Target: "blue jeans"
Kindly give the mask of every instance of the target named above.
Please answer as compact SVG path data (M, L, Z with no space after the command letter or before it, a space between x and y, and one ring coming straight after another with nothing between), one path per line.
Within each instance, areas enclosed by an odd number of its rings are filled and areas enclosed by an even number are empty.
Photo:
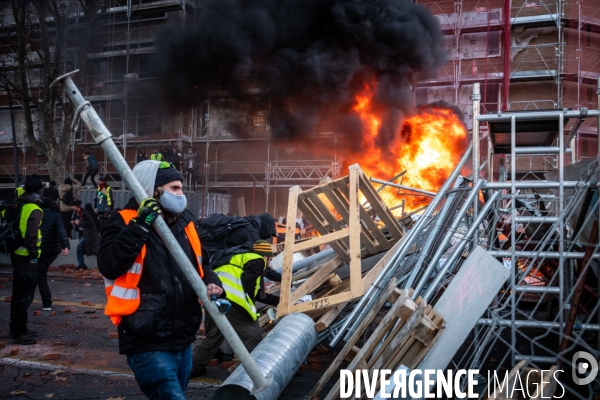
M84 265L85 263L84 259L85 249L84 235L80 232L79 235L79 242L77 246L77 255L78 265Z
M135 378L143 393L151 400L166 399L177 399L185 400L184 393L187 387L190 376L192 364L192 348L190 344L185 350L178 352L169 352L161 351L140 353L127 355L127 362L135 374Z

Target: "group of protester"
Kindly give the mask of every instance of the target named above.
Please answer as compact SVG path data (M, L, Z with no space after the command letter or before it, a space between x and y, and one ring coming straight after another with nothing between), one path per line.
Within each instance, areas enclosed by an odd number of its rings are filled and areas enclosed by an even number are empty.
M122 210L114 208L110 189L100 177L94 206L89 203L82 207L76 196L82 185L78 180L68 178L56 189L53 181L45 191L39 178L26 181L16 202L23 205L21 218L23 245L11 255L14 275L10 325L10 335L16 343L35 344L35 333L27 329L27 309L31 305L36 285L40 287L43 310L50 310L52 305L51 293L45 278L49 267L59 254L68 255L72 227L81 233L77 250L80 269L84 268L83 253L97 252L98 269L105 279L107 299L105 312L117 327L119 338L119 353L127 355L127 360L143 393L149 398L183 399L190 377L203 375L212 358L230 359L234 356L219 349L225 338L208 312L203 313L199 297L152 225L157 218L162 218L206 285L209 298L230 303L225 315L248 350L252 351L261 340L256 302L277 305L279 297L264 293L264 277L279 282L282 276L268 266L273 255L272 238L277 235L274 219L266 213L259 216L235 217L243 221L217 244L201 243L199 234L205 225L186 209L187 201L183 191L183 174L167 161L145 160L134 166L133 173L149 197L140 204L132 197ZM205 335L192 350L204 314ZM69 205L64 201L74 197ZM103 212L105 218L97 218Z
M74 231L78 233L77 257L78 263L77 270L87 270L84 255L93 256L98 253L102 224L114 210L114 203L111 190L104 177L100 177L93 204L88 203L83 207L76 195L83 185L76 179L66 178L57 190L55 181L50 181L45 189L39 175L34 174L15 190L15 204L21 209L18 220L20 232L22 236L22 245L11 256L14 278L11 305L10 327L9 334L15 343L26 345L35 343L35 332L27 329L28 316L27 311L33 300L36 288L38 286L42 300L42 310L50 311L52 306L52 295L47 280L47 274L50 266L61 253L63 257L69 254L71 240Z
M195 148L191 147L184 153L176 146L172 146L170 147L166 147L161 151L159 147L154 147L151 154L147 155L146 150L142 149L139 152L136 162L139 163L146 160L163 161L171 163L178 171L182 172L185 177L184 186L191 190L197 190L198 178L200 171L201 159Z

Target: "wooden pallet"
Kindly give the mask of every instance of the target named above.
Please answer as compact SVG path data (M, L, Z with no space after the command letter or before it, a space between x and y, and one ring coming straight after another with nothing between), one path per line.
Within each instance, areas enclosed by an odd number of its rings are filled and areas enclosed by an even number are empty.
M445 323L442 317L438 314L419 297L415 302L411 298L412 290L405 291L396 289L394 280L388 287L386 293L364 319L344 347L313 389L307 398L311 399L315 398L335 373L344 359L352 358L349 365L346 369L352 371L359 369L366 369L372 371L376 369L386 369L395 370L402 364L414 369L431 347L438 340L444 329ZM356 344L371 323L386 300L394 303L383 319L378 323L365 344L359 349ZM324 400L339 398L339 379Z
M361 276L361 258L391 249L404 235L404 230L379 196L358 165L349 166L349 175L336 180L324 181L318 186L302 192L299 186L290 187L282 276L280 301L278 307L278 318L294 312L305 312L319 310L327 311L338 305L359 298L364 292L365 286ZM292 294L290 292L292 276L292 253L316 247L328 243L337 255L335 261L325 266ZM349 290L325 296L307 303L295 304L296 300L303 295L314 291L324 278L334 271L343 262L348 263L350 267ZM302 211L321 236L315 237L299 243L294 242L295 221L298 210ZM368 203L368 207L361 205L361 194ZM388 231L389 239L382 231L383 227Z

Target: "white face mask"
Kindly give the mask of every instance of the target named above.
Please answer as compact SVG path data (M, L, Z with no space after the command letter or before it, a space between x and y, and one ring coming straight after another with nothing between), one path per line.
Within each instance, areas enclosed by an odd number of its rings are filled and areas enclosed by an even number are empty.
M170 192L161 187L163 189L163 193L160 197L159 200L162 206L166 211L174 214L178 214L183 212L186 208L187 204L187 198L183 195L177 195Z

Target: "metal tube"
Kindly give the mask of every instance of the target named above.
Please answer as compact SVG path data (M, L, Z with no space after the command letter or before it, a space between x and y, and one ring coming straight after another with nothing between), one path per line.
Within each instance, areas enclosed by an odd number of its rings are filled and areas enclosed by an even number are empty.
M560 150L558 146L549 146L545 147L520 147L514 150L516 150L516 154L554 154L559 153L559 149Z
M371 177L369 181L382 184L389 186L407 190L423 194L429 196L434 196L437 194L434 192L428 191L421 189L411 187L399 184L396 184L392 182L386 181Z
M560 182L556 181L525 181L521 182L515 182L515 189L556 189L560 188ZM512 186L510 182L487 182L483 189L511 189ZM599 185L597 184L592 184L588 182L576 181L563 181L563 187L568 189L583 186L594 187Z
M558 329L560 325L558 322L545 321L525 320L516 320L514 325L518 328L528 328L551 329ZM496 319L480 318L477 323L479 325L486 325L490 326L494 325L501 326L511 326L512 324L510 320L500 319ZM582 326L582 330L600 331L600 324L591 324L583 323Z
M423 289L426 283L436 267L440 259L445 252L449 243L468 210L472 205L473 198L477 198L479 189L485 181L480 179L479 181L473 188L466 200L463 204L452 224L431 260L421 279L414 290L413 299L416 299Z
M500 194L497 192L490 197L489 201L485 204L477 218L473 223L468 231L453 253L445 263L441 271L436 276L423 296L423 298L429 302L434 294L435 288L437 288L443 278L457 259L462 253L469 240L490 209L493 203Z
M227 400L231 399L240 400L250 399L263 400L277 400L295 373L317 343L317 333L314 327L314 321L305 314L294 313L284 317L253 351L252 353L261 369L273 376L273 384L267 389L253 395L251 393L253 386L252 381L243 367L237 368L223 383L212 398L216 400Z
M579 118L586 117L578 110L567 111L557 110L555 111L540 112L534 111L515 114L508 113L502 114L483 114L478 116L477 119L481 122L509 122L513 116L518 120L546 120L554 118L558 119L558 115L562 115L566 118ZM587 110L587 117L596 117L600 116L600 110Z
M477 185L479 178L480 147L480 138L479 121L477 120L480 110L480 101L481 97L480 92L480 85L477 81L473 86L472 99L473 103L472 108L473 117L472 122L472 140L473 144L472 167L472 171L473 186ZM478 212L479 200L477 196L473 200L473 218L476 219ZM473 246L478 245L478 232L476 231L473 237Z
M439 232L445 219L453 200L456 196L457 192L453 191L448 196L444 205L440 211L436 216L436 221L434 226L427 234L428 236L426 242L420 250L419 257L416 264L412 268L410 275L404 286L405 289L409 289L414 285L417 275L426 259L430 254L431 247L437 238ZM461 177L455 182L454 189L459 187L464 178ZM415 299L418 297L414 292L412 298Z
M535 258L540 259L544 258L549 259L558 259L561 253L565 259L583 259L585 254L584 252L562 252L540 251L515 251L515 255L520 258ZM489 250L488 253L495 257L510 257L512 253L510 251L502 250ZM592 255L594 259L600 259L600 253Z
M266 389L270 384L272 377L266 378L250 354L227 319L207 296L207 288L188 258L172 234L164 219L157 217L153 226L180 267L189 282L209 313L248 372L254 384L255 392ZM62 82L75 108L81 108L80 116L90 131L96 142L102 147L134 197L140 203L147 198L147 194L136 178L111 138L112 136L94 109L83 97L70 77L79 70L69 73L58 78L52 83Z
M450 187L459 175L461 170L469 158L472 152L472 142L465 152L462 158L454 170L440 189L415 225L402 240L401 244L396 252L384 266L380 273L361 298L357 305L350 314L330 343L333 346L337 343L345 331L348 329L346 340L353 334L360 322L365 316L391 279L395 274L400 262L409 250L421 231L425 226L427 220L434 212ZM348 328L352 322L352 327Z
M511 322L512 326L511 333L511 365L515 365L516 343L516 331L514 325L516 318L516 294L515 290L516 272L516 258L515 254L516 248L516 223L515 223L517 215L516 208L516 201L515 197L516 193L516 120L515 116L512 116L511 121L511 177L510 181L511 187L511 221L514 221L511 224L511 267L510 284L511 292L510 296L511 308Z
M559 345L562 339L564 328L565 309L564 307L567 294L565 291L565 267L563 250L564 252L564 230L565 218L560 218L558 222L559 236L559 244L560 246L558 266L559 276L559 286L560 290L559 299L559 321L560 325L559 334ZM558 121L559 135L558 139L559 149L559 197L556 212L557 216L564 216L564 116L561 114Z

